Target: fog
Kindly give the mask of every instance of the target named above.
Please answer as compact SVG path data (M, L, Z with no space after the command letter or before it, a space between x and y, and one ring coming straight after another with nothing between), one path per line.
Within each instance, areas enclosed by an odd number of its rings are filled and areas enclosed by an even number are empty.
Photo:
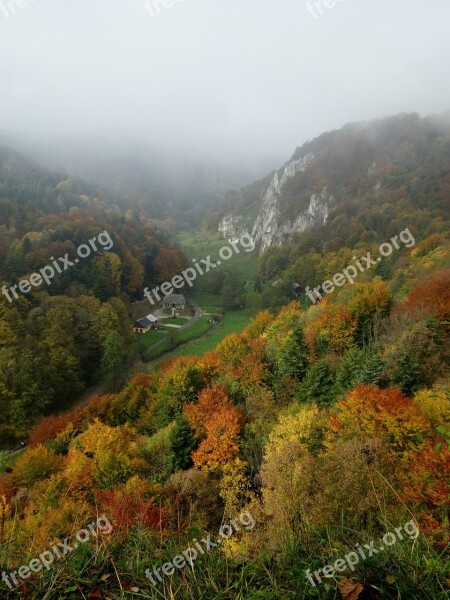
M437 113L450 108L450 80L448 76L450 3L446 0L427 3L417 0L338 0L332 8L315 8L300 0L104 0L3 0L0 4L0 131L51 140L57 138L89 148L94 137L105 147L129 148L142 144L167 155L173 152L222 162L264 174L269 163L274 168L286 161L298 145L322 132L358 120L366 120L402 112Z

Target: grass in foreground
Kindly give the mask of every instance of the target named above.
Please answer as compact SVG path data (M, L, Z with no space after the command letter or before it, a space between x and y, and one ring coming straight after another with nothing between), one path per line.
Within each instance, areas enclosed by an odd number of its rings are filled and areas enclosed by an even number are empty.
M363 592L349 597L362 600L443 600L448 598L445 581L447 568L445 556L434 549L422 538L417 543L395 546L357 566L355 571L324 580L321 585L311 586L304 572L317 562L317 567L327 562L327 553L333 558L341 556L348 548L346 542L349 532L338 528L315 534L307 540L286 538L280 545L276 557L228 558L217 547L198 557L192 567L187 566L169 576L164 576L154 587L145 576L145 569L152 570L171 560L191 544L192 536L199 537L202 533L193 527L183 539L171 536L162 542L157 534L136 530L131 532L126 540L121 539L107 547L101 542L98 546L82 545L65 560L59 561L56 568L34 576L28 582L27 598L34 600L69 600L82 597L118 599L135 598L178 600L343 600L337 584L346 577L358 582L365 582ZM377 537L380 532L363 532L361 541ZM4 591L4 598L18 597Z

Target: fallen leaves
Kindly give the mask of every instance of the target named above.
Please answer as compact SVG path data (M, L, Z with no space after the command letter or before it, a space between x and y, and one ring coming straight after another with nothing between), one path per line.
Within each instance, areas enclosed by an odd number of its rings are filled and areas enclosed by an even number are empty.
M344 578L338 585L339 588L342 595L343 600L358 600L361 593L364 589L363 585L350 579Z

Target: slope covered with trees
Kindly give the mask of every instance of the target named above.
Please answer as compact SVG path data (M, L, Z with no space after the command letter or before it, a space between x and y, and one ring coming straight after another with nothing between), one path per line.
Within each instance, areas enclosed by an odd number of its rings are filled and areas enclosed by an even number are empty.
M202 358L185 358L166 363L154 374L136 374L121 393L97 398L89 406L56 418L45 418L30 435L31 446L0 477L1 542L7 549L9 571L46 548L48 541L71 536L94 515L105 514L113 526L112 534L76 550L51 576L58 590L69 598L101 588L110 598L121 598L121 588L152 598L336 598L445 598L448 592L447 568L450 447L449 342L450 302L450 270L442 268L417 280L406 295L395 289L396 271L389 280L374 277L305 310L294 300L276 314L265 311L257 314L241 335L232 334ZM215 532L243 511L249 511L257 525L250 531L242 530L184 570L157 581L156 590L144 573L170 560L198 538ZM407 537L360 562L356 568L312 586L305 573L340 558L412 520L419 531L416 537ZM404 263L414 273L437 252L425 242ZM23 583L29 594L45 589L49 573ZM448 259L448 250L441 245L438 254Z
M365 255L368 251L377 256L378 247L408 227L416 241L428 240L421 251L423 257L440 247L444 239L448 239L450 208L450 132L449 117L420 119L417 115L403 115L366 124L349 125L338 131L327 133L297 149L294 160L312 153L315 157L305 171L292 178L283 189L280 201L280 209L285 218L292 218L307 207L311 194L318 194L325 186L334 198L325 226L315 226L303 233L294 234L285 247L273 246L260 256L259 275L261 280L277 281L277 287L259 291L260 307L281 306L286 302L301 296L306 286L316 287L353 262L351 257ZM410 268L405 268L404 253L395 252L375 267L376 274L386 280L396 273L393 289L407 291L415 279L443 265L437 250L431 263L424 260Z
M102 376L112 374L115 361L122 374L132 351L133 337L130 318L130 300L141 297L144 286L166 280L181 268L185 260L181 253L170 245L150 221L133 210L124 212L110 202L105 190L95 188L62 172L49 172L6 148L0 149L0 284L8 288L52 263L51 257L56 259L66 256L74 262L77 247L106 230L114 243L110 249L101 248L77 265L58 274L49 285L33 288L31 292L9 302L3 294L0 298L0 403L2 418L0 426L0 445L25 435L29 426L37 416L59 409L75 398L85 387ZM113 349L115 360L107 360Z
M334 183L337 202L326 224L261 255L251 306L260 308L242 334L231 334L203 357L185 357L166 362L150 373L136 373L120 391L95 398L85 407L42 419L31 431L29 448L18 454L0 454L0 568L9 574L48 549L50 543L69 538L101 514L109 520L113 531L80 545L54 568L26 577L17 589L24 598L121 598L133 594L144 598L277 600L310 599L378 600L403 598L441 600L448 597L450 430L450 251L448 217L450 151L445 127L412 116L374 125L378 137L368 136L367 127L355 126L323 136L304 149L319 155L314 185ZM39 402L57 403L46 390L72 395L94 364L119 368L127 348L127 304L145 275L168 279L183 259L144 218L112 208L97 191L77 188L83 183L41 174L45 182L35 203L14 184L8 188L9 199L0 204L12 211L0 232L6 241L2 275L9 284L13 263L18 277L45 263L43 249L55 244L54 253L111 226L115 247L74 270L73 279L61 281L12 306L2 302L0 358L2 411L8 411L3 431L27 426L19 420ZM313 305L304 289L321 284L370 251L376 259L379 246L408 228L413 243L403 245L369 268ZM220 526L235 522L245 510L256 523L198 555L195 562L151 582L149 575L201 539L218 539ZM362 559L328 576L325 567L357 552ZM249 206L256 202L257 186L247 190ZM6 582L2 583L5 594L14 597ZM303 192L291 189L296 202ZM21 219L31 219L20 232Z

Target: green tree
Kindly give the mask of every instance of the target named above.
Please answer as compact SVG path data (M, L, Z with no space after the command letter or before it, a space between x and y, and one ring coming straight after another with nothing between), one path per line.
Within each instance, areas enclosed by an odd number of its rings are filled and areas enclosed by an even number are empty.
M369 356L362 369L361 373L360 382L366 384L379 386L381 382L381 376L383 369L383 364L378 354L374 353Z
M334 374L332 368L325 359L320 359L310 367L300 388L300 400L307 402L315 402L320 405L324 405L332 403L335 399Z
M365 361L365 355L364 351L357 347L351 347L348 351L343 362L340 367L337 373L335 386L337 395L340 395L349 390L360 382Z
M17 402L16 406L20 408L14 412L13 421L17 419L30 422L50 405L55 395L55 391L51 387L48 376L50 371L50 366L48 361L48 357L45 353L44 348L36 346L34 352L27 350L21 353L18 372L15 379L15 390L16 396L21 398ZM21 425L17 422L19 429ZM19 414L23 411L23 415Z
M122 383L127 369L128 355L124 341L121 335L116 331L112 331L107 337L104 344L104 352L101 364L104 376L113 384L113 389L118 389L119 385Z
M176 420L175 426L172 430L170 434L171 451L170 458L170 470L172 474L180 470L187 470L193 466L193 462L191 458L191 453L199 446L194 431L187 420L183 415L179 415Z
M256 292L250 292L245 295L245 306L250 309L253 313L257 313L261 308L261 294L260 294Z
M420 365L413 358L409 352L400 357L395 371L392 378L393 383L397 384L401 389L404 394L411 397L421 386L423 384Z
M240 291L234 286L230 283L223 286L221 297L222 308L226 311L231 311L239 309L241 305L242 301L242 295Z
M305 342L304 334L302 329L298 326L292 333L288 335L281 347L279 354L277 369L278 373L281 378L291 378L301 382L305 376L308 369L309 363L308 351Z

